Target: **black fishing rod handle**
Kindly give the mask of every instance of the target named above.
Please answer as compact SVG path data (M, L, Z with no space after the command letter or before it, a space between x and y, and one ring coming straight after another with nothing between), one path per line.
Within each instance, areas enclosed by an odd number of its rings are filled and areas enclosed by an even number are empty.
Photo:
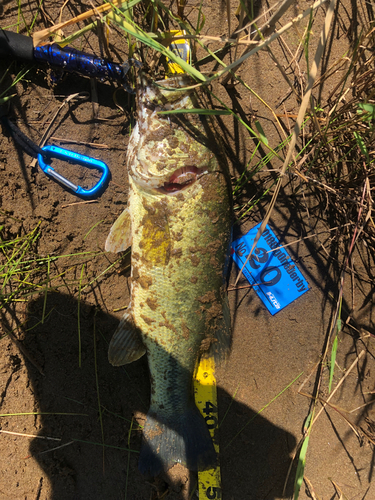
M34 59L34 51L33 42L32 38L5 30L0 30L0 56L11 57L16 59L20 59L32 62Z

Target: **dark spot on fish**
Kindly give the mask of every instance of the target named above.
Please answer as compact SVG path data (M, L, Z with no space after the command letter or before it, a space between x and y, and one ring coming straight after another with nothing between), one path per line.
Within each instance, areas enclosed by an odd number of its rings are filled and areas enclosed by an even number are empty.
M200 261L200 260L196 255L193 255L189 256L189 257L193 266L196 267L199 265Z
M161 426L160 426L156 423L155 422L152 428L152 429L145 427L143 432L147 440L152 441L155 437L160 436L163 432L163 430Z
M162 126L155 130L147 132L147 138L145 142L145 146L148 142L162 142L170 132L168 127L164 127Z
M170 136L169 138L168 136L168 141L169 145L172 149L176 149L179 145L180 141L179 140L176 136Z
M172 331L176 334L177 334L177 331L173 324L167 319L166 314L164 311L161 314L163 317L165 321L163 322L159 322L159 326L161 327L165 327Z
M196 245L195 247L189 247L189 251L194 254L199 253L203 254L203 255L207 253L208 251L209 250L205 247L200 246Z
M182 248L176 248L171 251L171 257L180 258L182 255Z
M140 316L146 324L151 325L154 321L155 323L155 320L146 316L142 314L140 314Z
M188 153L189 151L189 145L185 144L186 143L181 142L179 145L180 150L185 153Z
M226 249L226 245L227 235L220 234L220 238L219 238L209 243L207 247L212 254L216 253L219 250L225 251Z
M221 270L221 267L219 263L218 262L218 261L215 256L212 255L210 259L210 263L211 267L216 269L219 266Z
M210 291L203 295L203 296L198 298L197 300L203 304L212 303L216 300L216 296L214 291Z
M131 257L133 262L133 260L139 260L140 258L140 257L139 253L138 253L134 251L132 251Z
M136 281L137 280L139 279L139 272L137 267L133 265L132 268L132 279Z
M186 323L182 317L181 316L181 320L182 336L183 336L185 340L189 340L190 335L190 331Z
M166 156L170 156L172 157L174 153L173 149L172 149L169 147L165 147L164 152L163 152Z
M154 395L156 393L155 386L155 380L150 371L149 375L151 387L151 395ZM147 355L149 355L149 351L147 349Z
M218 222L220 217L219 216L216 211L213 211L209 213L209 216L212 223L215 224Z
M152 277L150 276L142 276L137 279L137 282L140 284L143 289L147 290L152 284Z
M156 212L156 208L154 206L150 205L149 206L145 197L143 197L142 200L142 205L148 213L148 215L154 215Z
M195 276L192 276L190 279L190 281L194 284L196 284L198 280L199 279Z
M158 305L156 298L147 297L146 302L149 307L152 311L155 311Z
M174 233L173 237L175 241L179 241L182 240L183 237L182 232L176 232L178 233Z
M199 348L201 352L203 352L208 351L210 347L213 343L217 342L217 339L212 336L208 336L202 340Z

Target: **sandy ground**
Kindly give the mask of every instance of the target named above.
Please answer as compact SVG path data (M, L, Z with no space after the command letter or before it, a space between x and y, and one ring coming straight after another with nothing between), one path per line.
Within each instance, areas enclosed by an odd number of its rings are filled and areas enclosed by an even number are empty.
M6 135L0 135L0 165L1 235L4 242L29 233L38 226L39 236L31 248L39 256L56 258L50 263L49 276L54 278L46 290L44 274L31 274L32 279L40 282L40 291L18 302L7 302L3 308L0 359L0 469L0 500L31 500L196 498L196 477L179 466L157 478L145 478L136 469L143 425L150 393L146 358L121 368L114 368L107 361L107 346L129 299L129 257L103 253L104 243L112 223L127 205L126 151L132 113L121 113L113 102L114 85L97 82L98 105L88 101L64 106L52 130L55 137L107 145L104 149L73 145L76 151L98 157L109 165L112 177L107 190L92 204L77 204L79 199L48 179ZM220 432L220 459L224 500L275 500L291 498L304 425L313 407L311 396L318 381L318 364L324 349L336 305L343 254L339 230L293 244L287 249L311 287L307 293L272 317L252 289L243 287L229 293L233 325L233 347L228 363L217 371ZM365 261L366 248L359 246L354 250L355 279L346 273L342 309L343 321L352 310L350 323L340 333L333 389L344 375L344 381L312 427L300 499L333 499L369 500L375 498L375 488L372 481L374 463L375 409L369 403L374 391L374 344L373 281ZM76 92L92 92L89 80L68 74L57 85L50 85L50 70L32 68L25 79L16 86L9 118L37 142L64 98ZM337 225L325 202L311 189L298 189L297 181L287 178L270 223L283 245L299 239L309 231L318 232ZM264 52L243 65L238 73L273 107L287 95L288 87ZM229 116L218 121L233 177L239 176L255 148L248 132ZM280 142L271 114L241 86L227 91L218 86L216 92L246 121L258 117L271 144ZM344 52L351 39L344 34L362 3L341 4L330 49L332 58ZM205 33L227 33L226 8L214 0L205 6ZM234 229L234 238L240 237L263 218L270 198L266 195ZM10 26L17 18L16 2L6 1L0 8L1 26ZM266 178L259 173L246 188L242 200L261 195ZM328 366L322 367L322 400L328 399ZM28 23L37 9L37 2L21 3ZM70 2L64 14L66 19L81 11L80 2ZM85 38L85 51L97 51L96 35ZM3 91L21 66L13 66L0 85ZM300 1L285 18L285 22L309 5ZM284 109L291 113L296 112L297 101L289 96ZM55 2L46 1L43 8L57 18ZM296 29L286 36L291 48L299 40ZM127 93L120 91L117 98L125 108L128 103ZM0 60L0 76L4 73L10 61ZM234 284L238 271L233 264L230 282ZM121 47L112 55L127 58ZM80 182L89 182L91 173L80 176ZM311 43L316 45L319 32L317 27ZM281 166L275 161L267 165L271 169ZM17 275L17 279L28 279L28 274ZM316 416L322 407L322 401L315 408ZM248 285L242 277L237 286ZM325 90L334 88L334 79ZM45 27L39 16L38 27Z

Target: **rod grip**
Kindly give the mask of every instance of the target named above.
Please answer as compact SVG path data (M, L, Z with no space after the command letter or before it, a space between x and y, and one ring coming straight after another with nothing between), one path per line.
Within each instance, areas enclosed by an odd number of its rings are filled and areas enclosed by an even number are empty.
M31 37L26 36L9 31L5 30L0 30L0 56L7 56L19 59L22 59L30 62L34 60L33 53L34 52L33 41Z

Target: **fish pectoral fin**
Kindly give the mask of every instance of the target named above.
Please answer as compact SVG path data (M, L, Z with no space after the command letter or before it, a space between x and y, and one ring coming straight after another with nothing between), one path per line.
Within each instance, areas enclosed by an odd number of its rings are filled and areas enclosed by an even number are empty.
M131 246L132 242L131 224L131 220L130 213L127 207L118 218L113 225L107 238L105 245L105 251L117 253L125 250Z
M129 308L121 320L119 325L112 338L109 346L108 357L110 363L115 366L119 366L130 363L137 360L145 354L146 350L141 338L140 330L135 326L131 312Z
M225 292L223 303L223 315L221 320L218 325L216 332L216 341L211 344L208 351L208 356L214 356L215 364L218 365L226 361L229 355L231 347L231 319L229 303L228 297Z

